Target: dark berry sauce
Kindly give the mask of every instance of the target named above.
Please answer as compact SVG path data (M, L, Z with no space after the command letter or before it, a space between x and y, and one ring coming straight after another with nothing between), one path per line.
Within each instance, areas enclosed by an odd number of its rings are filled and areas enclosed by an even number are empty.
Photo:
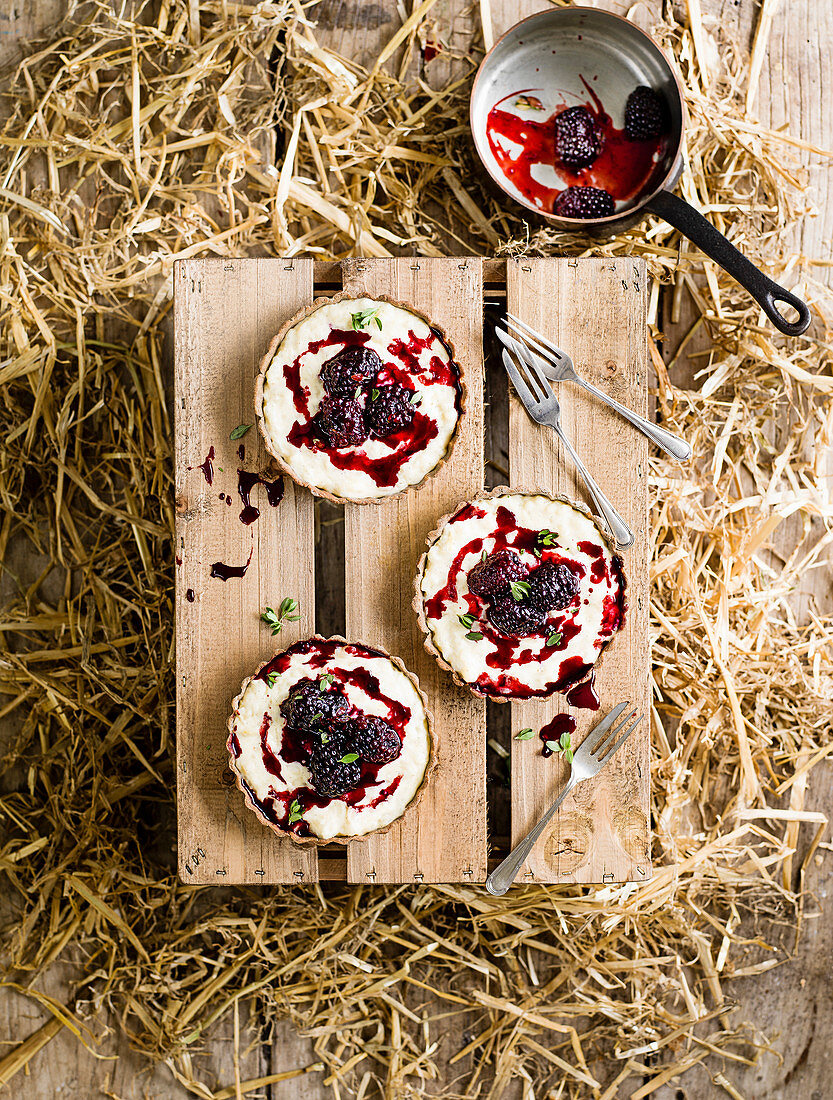
M595 687L595 667L587 680L577 684L566 693L566 700L568 704L578 709L599 710L600 700Z
M366 473L379 488L394 486L405 463L438 435L438 426L432 418L417 410L410 424L377 441L389 451L374 458L369 457L363 447L333 448L326 444L311 417L309 405L310 391L300 383L301 359L308 353L315 354L325 346L338 345L342 347L361 346L371 338L367 332L333 329L325 339L311 342L308 348L283 368L285 382L292 396L295 409L303 417L288 430L287 439L291 446L325 452L334 466L341 470L355 470ZM407 340L393 339L387 349L393 360L385 362L377 380L382 385L399 384L410 390L416 381L424 385L443 384L454 388L458 416L462 409L462 392L459 370L453 359L450 349L437 330L431 329L427 337L418 337L413 331L409 331ZM437 343L449 357L447 363L438 355L433 355L427 368L420 364L419 356L424 351L429 350ZM368 395L362 395L361 400L366 401Z
M186 590L185 598L189 603L193 603L195 600L195 595L194 590L190 588Z
M202 472L206 482L209 486L213 484L214 474L213 462L215 458L215 448L211 446L205 460L200 464L194 467L188 467L189 470L200 469Z
M231 578L242 578L246 573L251 561L253 553L253 546L245 564L241 566L231 566L222 562L218 562L212 563L210 570L210 577L219 579L226 581Z
M237 491L243 506L239 516L241 522L246 525L252 524L260 515L259 509L252 504L250 499L252 490L258 485L263 485L266 491L268 503L273 507L277 507L283 498L284 490L284 482L282 477L278 477L275 481L269 482L257 473L238 469L238 484Z
M636 199L650 187L660 171L668 140L663 136L646 141L633 141L627 138L624 129L617 129L590 85L582 77L589 99L584 105L593 117L597 131L602 135L602 149L590 167L572 171L556 159L555 136L555 118L567 104L560 105L552 115L542 120L521 117L504 108L508 101L513 101L522 93L516 92L499 101L490 111L487 122L487 137L490 149L503 174L533 206L550 214L561 189L547 187L534 177L533 170L540 165L551 167L565 186L587 185L606 190L615 201L625 202ZM516 156L501 139L522 150Z
M545 757L553 756L553 750L548 747L548 742L558 743L561 736L566 733L572 736L576 728L576 721L574 717L568 714L557 714L551 721L541 728L539 736L543 744L541 755Z

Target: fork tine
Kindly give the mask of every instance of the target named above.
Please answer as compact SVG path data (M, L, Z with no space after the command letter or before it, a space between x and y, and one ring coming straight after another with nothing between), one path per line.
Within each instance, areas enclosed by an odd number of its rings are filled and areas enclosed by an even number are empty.
M602 736L596 738L590 750L591 755L598 755L603 745L618 734L623 728L635 715L636 711L632 710L619 722L611 729L605 729ZM624 704L622 710L629 704ZM593 733L597 732L594 729Z
M526 383L522 378L518 369L508 352L503 357L504 366L515 388L524 404L528 406L537 404L537 400L533 395Z
M535 394L536 401L540 402L546 400L551 394L550 388L542 383L537 371L527 359L522 355L515 353L515 360L524 378L532 392Z
M604 765L618 750L630 736L644 718L644 714L639 716L620 738L605 752L604 757L600 758L600 764Z
M603 738L607 736L611 726L620 717L622 713L630 704L629 699L623 702L618 704L589 732L582 746L587 745L589 752L591 739L592 737L596 743L600 743Z
M508 322L525 335L536 341L543 350L556 360L563 358L563 354L561 350L515 315L507 312L507 318Z
M525 360L525 365L527 368L527 373L534 376L543 392L543 398L549 398L554 396L554 391L551 383L541 367L531 358Z

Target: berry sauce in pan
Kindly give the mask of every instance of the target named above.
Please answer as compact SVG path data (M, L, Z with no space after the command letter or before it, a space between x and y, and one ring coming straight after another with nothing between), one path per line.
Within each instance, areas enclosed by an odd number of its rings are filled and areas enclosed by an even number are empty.
M555 134L555 118L567 105L562 104L547 118L522 117L512 111L513 103L521 97L528 103L533 99L522 91L506 96L491 108L487 121L487 138L491 152L502 173L533 206L545 213L552 213L555 201L562 190L570 186L590 186L606 190L618 204L634 200L650 188L668 143L665 136L646 141L628 140L624 130L616 128L598 96L582 76L589 97L584 105L592 116L602 140L602 148L597 158L586 168L571 170L556 159ZM541 167L553 170L564 187L551 187L540 181L546 176Z

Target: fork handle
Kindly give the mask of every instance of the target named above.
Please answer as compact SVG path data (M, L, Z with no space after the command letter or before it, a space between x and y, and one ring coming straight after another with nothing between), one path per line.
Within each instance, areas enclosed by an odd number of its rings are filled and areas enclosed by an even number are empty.
M554 429L570 455L576 467L579 474L585 483L596 506L601 513L610 532L613 536L619 549L626 549L633 545L635 538L634 534L602 491L589 472L561 428L557 426Z
M688 442L634 412L585 380L578 378L579 384L585 389L600 399L622 416L663 450L674 458L680 461L690 460L692 449Z
M505 894L512 884L539 837L568 794L579 783L571 770L570 778L554 803L537 824L512 850L486 880L485 887L490 894L497 896Z

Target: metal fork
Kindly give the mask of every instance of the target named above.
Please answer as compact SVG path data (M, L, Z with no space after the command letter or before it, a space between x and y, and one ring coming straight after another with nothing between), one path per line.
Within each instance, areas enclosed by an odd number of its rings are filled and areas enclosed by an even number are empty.
M543 370L547 377L553 381L569 381L577 384L600 399L617 412L673 458L683 461L690 459L692 452L691 446L683 439L637 414L588 382L578 374L570 356L511 313L507 313L507 324L526 344L515 340L495 324L495 333L504 344L528 362L531 356L536 355L544 361Z
M486 890L491 894L497 896L504 894L512 884L536 842L570 791L579 783L598 774L629 737L644 718L644 714L635 719L635 710L611 729L612 725L629 705L629 700L617 705L585 738L574 754L568 781L556 800L539 822L488 877L485 884ZM623 727L625 731L617 738Z
M619 549L626 549L634 543L636 537L592 477L561 428L560 419L560 406L553 390L541 367L534 362L523 359L516 353L516 361L523 366L524 377L507 350L502 353L504 365L522 402L530 416L538 423L552 427L561 440L572 459L579 474L585 483L609 533L613 536Z

